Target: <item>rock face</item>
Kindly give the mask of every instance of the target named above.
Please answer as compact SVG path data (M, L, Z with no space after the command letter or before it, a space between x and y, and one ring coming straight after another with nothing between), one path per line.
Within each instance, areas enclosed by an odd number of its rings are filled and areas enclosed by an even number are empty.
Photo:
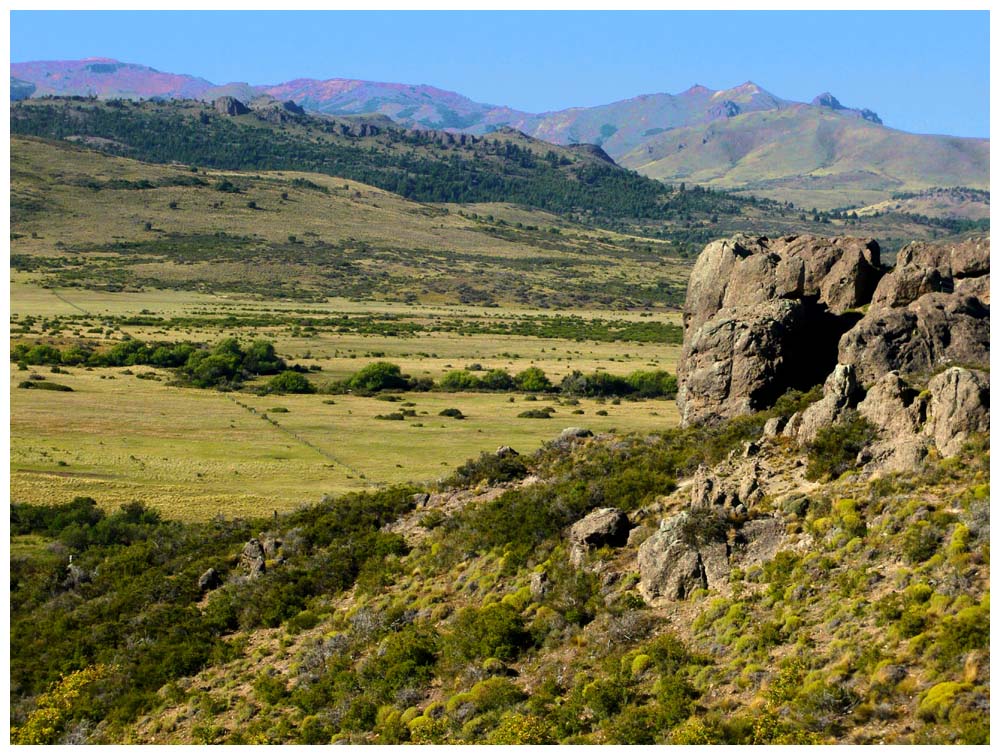
M823 399L782 423L770 422L764 435L809 443L821 428L842 421L847 411L856 408L881 431L882 441L869 451L875 467L902 469L923 459L930 439L942 454L956 453L969 434L988 426L988 380L974 368L959 374L940 370L959 364L973 368L989 364L989 240L972 238L958 243L914 243L901 250L895 269L882 275L877 244L863 239L825 239L807 236L770 239L740 236L708 244L694 267L684 311L685 339L678 371L678 403L683 424L710 422L765 408L789 388L807 389L825 378ZM924 385L930 393L918 399Z
M659 530L641 545L638 552L638 565L640 574L639 593L647 600L682 600L698 589L719 588L727 583L732 568L752 566L771 559L786 543L785 527L780 519L769 517L748 521L737 528L731 543L727 531L731 523L711 509L694 507L662 521Z
M259 576L265 572L265 550L259 539L253 538L246 543L243 549L240 559L240 567L252 578Z
M872 308L859 323L841 339L839 347L839 362L854 365L863 384L871 384L888 371L896 370L908 374L925 374L952 363L989 365L989 308L977 297L960 294L926 293L904 307Z
M249 113L250 109L242 102L231 96L224 96L216 99L213 103L214 108L219 114L230 116L236 116Z
M210 568L199 577L198 583L199 591L204 592L217 588L222 584L222 580L216 569Z
M805 389L821 381L835 363L835 344L859 317L849 311L869 302L881 276L879 248L873 240L803 236L774 239L738 236L709 244L701 254L691 275L684 311L684 347L678 369L679 386L678 401L683 424L712 421L763 408L790 388Z
M933 377L928 385L931 395L926 432L933 440L943 457L957 454L972 432L989 432L989 378L985 372L953 367Z
M621 547L627 543L630 526L628 516L617 508L598 508L571 526L569 533L571 559L576 563L580 563L587 550L604 546Z
M839 362L855 365L861 383L872 384L888 371L897 370L905 374L931 373L952 363L987 365L989 360L989 240L973 238L957 243L913 243L901 249L894 269L882 278L874 293L869 310L861 321L840 340Z
M842 420L844 413L855 405L863 392L858 384L853 366L838 364L824 383L823 398L805 409L796 425L796 437L802 445L813 441L820 429Z

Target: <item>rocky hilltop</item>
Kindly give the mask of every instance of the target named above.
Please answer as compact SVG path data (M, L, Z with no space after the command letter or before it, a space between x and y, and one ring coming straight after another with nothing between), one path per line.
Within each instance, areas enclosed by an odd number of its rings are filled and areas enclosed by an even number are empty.
M684 425L713 424L769 408L790 391L806 391L828 372L812 403L786 417L774 416L765 423L761 441L748 443L742 457L699 472L691 482L689 506L660 522L658 532L642 544L637 558L645 598L680 600L698 588L726 587L731 570L771 559L780 549L804 547L803 540L788 537L781 516L753 512L762 501L794 501L810 489L804 456L825 441L849 449L861 480L890 473L917 473L928 454L937 459L955 456L973 435L989 433L989 239L973 238L950 244L914 243L904 248L890 271L880 264L878 244L870 239L791 237L774 239L739 236L709 244L698 259L690 280L684 311L684 344L679 370L678 400ZM727 535L721 527L698 540L689 535L696 520L719 515L734 518L735 530Z

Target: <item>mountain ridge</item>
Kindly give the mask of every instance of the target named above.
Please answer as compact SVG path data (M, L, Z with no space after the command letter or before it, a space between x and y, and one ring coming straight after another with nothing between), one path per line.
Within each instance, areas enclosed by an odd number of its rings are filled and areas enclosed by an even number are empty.
M194 76L164 73L146 66L101 58L78 61L40 61L11 64L12 99L81 95L107 99L199 99L208 102L227 95L249 103L263 97L294 101L307 110L331 116L382 115L404 128L452 132L483 136L508 126L536 139L559 145L596 144L614 161L656 179L751 191L767 198L826 209L868 205L892 198L890 193L951 186L985 190L989 188L989 139L913 134L888 127L872 109L847 107L828 91L806 103L780 98L752 81L717 91L696 83L679 94L643 94L602 105L532 113L485 103L433 86L334 78L323 80L303 78L259 86L237 81L219 85ZM717 134L726 134L725 147L720 150Z

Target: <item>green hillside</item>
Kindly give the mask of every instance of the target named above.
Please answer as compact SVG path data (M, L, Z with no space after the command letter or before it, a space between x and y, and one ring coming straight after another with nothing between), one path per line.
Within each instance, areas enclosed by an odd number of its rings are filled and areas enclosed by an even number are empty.
M748 113L702 125L676 129L658 135L620 158L622 164L654 178L683 180L715 187L746 190L755 194L823 208L881 201L895 192L925 189L936 186L964 186L989 189L989 140L907 134L859 119L846 118L824 109L801 106L783 110Z

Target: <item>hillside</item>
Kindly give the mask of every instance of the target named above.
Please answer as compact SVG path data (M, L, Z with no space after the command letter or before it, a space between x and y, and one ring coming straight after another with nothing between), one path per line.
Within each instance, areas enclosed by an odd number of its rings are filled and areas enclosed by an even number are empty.
M427 131L409 131L366 121L349 121L305 115L295 107L274 102L252 111L235 100L220 99L222 111L196 101L148 102L42 99L21 101L11 106L11 133L81 141L105 151L155 162L172 162L234 170L294 170L320 172L367 183L420 202L514 202L561 213L573 213L606 225L619 225L662 216L659 201L664 192L663 185L617 166L599 150L583 147L557 147L508 129L486 138Z
M465 204L417 202L358 181L298 170L240 171L153 164L107 154L74 142L15 137L11 139L11 269L35 275L45 284L104 290L138 290L147 287L219 293L240 293L307 301L333 296L372 297L385 301L474 303L505 306L617 308L679 306L695 246L723 234L758 229L776 235L805 232L832 235L863 231L877 238L889 253L905 238L929 238L963 229L935 219L920 220L899 213L861 218L805 214L782 205L702 191L663 188L656 210L663 220L621 224L631 233L598 229L578 222L581 213L558 214L514 205L518 191L508 201ZM278 132L289 149L270 158L207 141L192 148L224 165L287 160L291 166L316 167L291 146L315 147L315 142L295 142L287 130ZM377 171L394 144L374 136L346 142L359 161L341 172L390 177ZM252 114L247 125L219 118L214 138L247 132L264 137L273 128ZM132 144L88 141L93 146L130 154L143 151L148 134ZM366 140L387 150L374 158L374 170L360 160L371 154L353 144ZM159 115L186 118L185 110L176 105L146 105ZM131 139L121 125L98 126L101 133ZM188 146L179 141L178 154Z
M645 144L619 157L622 164L654 178L687 180L697 184L745 190L756 194L824 207L874 202L890 193L927 189L933 186L966 186L978 189L989 188L989 141L905 134L861 119L842 117L834 111L798 106L783 110L741 114L725 120L670 131L650 138Z
M248 102L258 96L295 101L308 110L335 116L378 114L408 128L442 130L483 136L508 127L553 144L596 144L621 163L653 178L737 188L819 209L869 204L889 198L893 192L955 186L988 189L988 140L911 134L884 127L876 112L846 107L827 91L805 104L782 99L752 82L716 91L696 84L680 94L648 94L605 105L531 114L500 106L477 103L460 94L428 86L341 79L299 79L271 85L229 84L217 86L197 77L162 73L144 66L103 59L11 64L11 75L34 87L32 97L73 95L106 98L194 98L209 101L226 94Z
M680 404L687 426L628 435L568 428L532 455L504 447L469 460L434 486L403 486L333 498L285 514L181 524L135 502L109 512L85 497L56 506L13 505L11 509L11 716L15 743L834 744L985 744L989 742L989 240L907 246L893 270L881 271L877 247L863 239L735 237L707 246L697 261L686 306ZM837 362L821 387L789 391L782 363ZM720 364L728 347L733 379L702 367L710 351ZM815 338L816 323L825 319L842 339ZM695 411L716 420L696 424Z

